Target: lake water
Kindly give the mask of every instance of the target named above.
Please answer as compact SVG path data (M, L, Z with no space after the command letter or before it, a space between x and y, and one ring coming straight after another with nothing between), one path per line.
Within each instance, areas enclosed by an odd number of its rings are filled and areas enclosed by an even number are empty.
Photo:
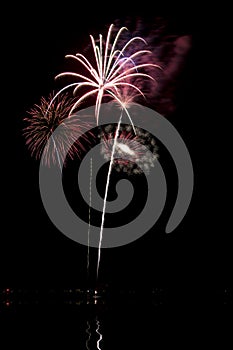
M207 293L199 294L191 293L187 290L182 293L174 290L155 288L150 291L122 290L112 291L110 294L104 290L100 292L92 290L88 291L80 289L62 289L36 290L4 288L0 290L0 304L1 334L2 343L5 336L8 345L0 348L4 349L11 348L14 343L14 348L47 349L54 349L58 347L64 349L96 350L153 349L162 349L173 344L173 346L185 346L188 350L191 344L198 344L200 339L210 340L219 333L219 325L225 324L225 331L230 330L230 326L225 317L232 307L232 290L228 289L215 291L212 295ZM216 311L222 312L222 318L217 317ZM211 332L207 331L211 325Z

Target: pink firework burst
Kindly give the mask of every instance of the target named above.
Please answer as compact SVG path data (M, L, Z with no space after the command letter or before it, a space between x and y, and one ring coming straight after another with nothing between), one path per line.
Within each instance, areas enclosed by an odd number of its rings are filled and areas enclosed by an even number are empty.
M35 104L28 112L29 116L23 119L28 125L22 130L26 140L26 144L32 156L38 159L42 159L43 164L49 166L52 164L59 164L61 169L66 157L73 159L77 154L80 158L80 153L85 150L84 141L89 142L85 132L90 129L91 123L89 120L82 120L75 115L68 116L75 102L73 98L70 98L69 94L60 94L57 99L54 99L54 93L51 93L47 99L43 97L41 99L40 104ZM54 133L57 128L58 131Z
M86 74L82 74L73 72L65 72L56 76L55 79L69 76L75 78L76 82L69 84L60 90L54 97L54 99L67 88L74 88L73 93L75 97L82 88L88 88L88 92L85 92L79 96L70 111L70 115L76 108L80 107L80 103L92 96L96 96L95 109L95 115L98 126L100 107L104 97L108 97L118 102L127 115L133 127L134 126L129 113L124 103L121 99L121 90L125 87L129 87L136 93L145 97L140 88L132 82L136 78L147 78L154 80L152 76L139 70L149 67L160 68L157 64L145 62L141 64L135 64L135 59L150 52L144 49L134 50L136 40L139 41L145 45L146 43L144 39L138 36L131 38L120 47L118 44L119 39L123 32L128 29L124 27L120 28L112 41L112 33L114 25L111 24L108 31L106 42L100 33L99 40L95 41L92 35L90 35L93 52L94 64L82 54L78 53L75 55L66 55L66 57L75 60L85 70ZM132 51L128 56L126 52L129 47L132 47ZM51 104L54 103L52 99Z

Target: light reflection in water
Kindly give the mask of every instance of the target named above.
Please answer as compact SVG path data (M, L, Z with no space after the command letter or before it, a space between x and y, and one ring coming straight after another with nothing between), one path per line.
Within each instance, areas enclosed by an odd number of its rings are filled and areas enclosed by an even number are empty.
M87 325L86 332L87 336L86 343L86 349L89 350L102 350L102 346L103 336L101 332L101 323L96 316L94 323L92 328L91 325L91 324L88 319L87 321Z
M97 317L96 317L94 321L94 323L92 327L91 324L89 320L87 320L86 335L87 333L86 345L86 349L89 350L102 350L103 334L102 336L101 329L101 324Z
M102 336L102 335L99 330L100 328L100 323L96 317L96 323L97 325L96 332L99 336L99 339L97 341L97 349L100 350L101 350L100 345L100 343L103 337Z
M86 342L86 349L89 350L90 350L89 343L90 343L91 335L90 329L90 325L89 321L87 321L87 325L86 332L88 336Z

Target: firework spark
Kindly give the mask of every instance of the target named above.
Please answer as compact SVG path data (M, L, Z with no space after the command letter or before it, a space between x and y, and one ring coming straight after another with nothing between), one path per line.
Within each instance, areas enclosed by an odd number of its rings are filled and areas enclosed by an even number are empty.
M137 93L145 97L143 93L136 85L132 83L132 79L139 77L154 79L151 75L138 71L149 67L160 68L160 65L149 63L135 64L135 60L136 58L145 54L149 54L148 50L141 50L135 51L129 55L125 55L125 51L136 41L140 41L146 44L145 40L142 38L137 36L132 38L122 45L121 50L117 46L117 42L123 31L128 29L125 27L120 28L111 44L111 36L113 28L113 24L111 24L108 31L106 42L104 42L101 33L99 36L99 43L97 44L92 35L90 35L95 61L94 65L82 54L78 53L75 55L66 55L67 58L71 58L77 61L86 71L87 75L71 72L65 72L57 75L55 79L67 76L75 77L79 81L70 84L61 89L54 97L54 98L51 102L52 105L54 99L67 88L74 88L73 93L75 97L80 88L87 87L92 89L79 97L70 110L70 116L75 109L79 107L81 102L91 96L96 95L95 115L98 126L100 107L104 97L108 96L118 102L125 111L133 127L133 122L127 109L123 101L122 101L120 92L122 88L126 86L131 88Z
M83 142L84 140L88 142L88 138L84 134L86 130L90 129L90 121L81 120L75 115L71 115L70 118L67 118L75 102L68 94L60 94L56 100L54 100L54 93L49 95L48 99L42 97L39 105L35 104L28 113L30 115L23 120L28 124L23 130L23 134L26 140L26 144L32 156L33 156L37 159L41 159L44 165L59 164L60 169L66 158L66 156L72 159L77 155L80 156L80 152L85 149ZM53 133L58 126L63 126L59 128L59 133Z

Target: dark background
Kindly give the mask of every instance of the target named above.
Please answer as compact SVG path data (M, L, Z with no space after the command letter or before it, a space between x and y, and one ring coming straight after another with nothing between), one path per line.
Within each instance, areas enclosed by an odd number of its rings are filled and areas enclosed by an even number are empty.
M201 9L188 4L175 8L160 9L158 5L142 5L138 7L117 3L111 8L103 3L92 5L67 2L49 6L40 2L36 5L33 1L33 5L13 5L13 10L8 6L3 13L6 18L2 41L3 77L1 98L2 160L2 207L2 225L0 239L0 286L5 287L55 287L82 286L86 284L86 258L87 248L70 240L57 230L50 221L43 207L40 196L38 182L38 162L31 158L27 150L22 135L23 121L26 111L55 88L54 76L65 69L64 55L74 50L80 51L89 39L87 35L100 32L115 19L128 15L132 16L141 15L147 16L160 15L167 17L193 35L193 45L190 59L184 72L183 82L178 91L179 104L176 111L170 120L182 136L190 152L194 168L195 182L192 202L184 219L174 232L168 235L163 232L171 209L168 203L162 216L154 228L140 239L125 247L103 250L100 274L100 282L118 286L139 288L160 287L171 287L179 291L183 290L203 292L230 287L231 282L232 264L230 231L226 223L228 219L226 198L222 195L228 191L225 178L226 164L223 158L223 143L220 136L223 125L221 116L223 105L218 80L221 70L216 68L215 63L218 59L219 50L214 39L218 33L219 21ZM96 265L96 249L91 249L92 264Z

